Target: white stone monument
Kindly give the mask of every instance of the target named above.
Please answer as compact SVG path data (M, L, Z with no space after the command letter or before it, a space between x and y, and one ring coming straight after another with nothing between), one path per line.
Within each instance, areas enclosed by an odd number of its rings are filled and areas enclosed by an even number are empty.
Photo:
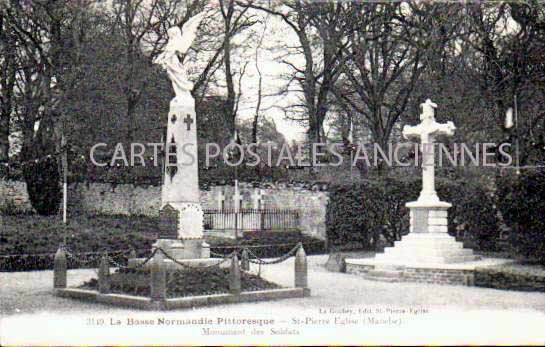
M168 29L169 40L164 49L153 62L166 70L176 96L170 101L170 108L168 116L166 153L164 179L161 196L161 210L176 216L177 238L162 234L155 245L169 250L171 256L181 259L195 259L209 256L208 246L203 240L203 213L200 203L200 196L198 176L197 126L195 108L195 102L191 94L192 83L186 78L187 74L185 68L179 60L178 53L183 54L188 50L195 38L198 25L206 14L202 12L188 20L181 30L178 26Z
M223 211L225 208L225 196L222 189L219 189L217 192L216 198L217 202L217 210L219 211Z
M240 211L242 203L242 196L240 193L237 180L235 180L235 184L233 196L232 195L234 209L235 213L241 212Z
M252 196L253 208L256 210L262 209L263 192L262 189L256 188L253 193Z
M451 121L443 124L435 122L434 110L438 106L428 99L421 106L423 111L420 117L421 123L416 126L403 126L403 136L409 139L420 138L422 157L422 189L417 200L406 204L410 211L410 227L409 234L403 237L402 241L396 241L395 246L386 248L384 253L377 254L375 260L404 265L428 263L447 264L477 260L478 256L474 255L472 249L464 249L462 243L456 241L454 237L448 235L448 209L453 205L440 200L435 189L435 166L434 147L435 137L441 135L452 136L456 128Z

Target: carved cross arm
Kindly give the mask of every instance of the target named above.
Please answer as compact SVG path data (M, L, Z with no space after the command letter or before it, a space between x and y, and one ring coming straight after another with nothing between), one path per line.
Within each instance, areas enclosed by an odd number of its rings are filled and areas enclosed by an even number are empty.
M452 121L449 121L446 123L441 124L437 123L436 128L437 129L430 134L436 135L440 135L453 136L456 129L456 128Z
M416 140L420 139L422 134L422 130L420 126L415 126L405 125L403 128L402 133L404 138L408 140Z

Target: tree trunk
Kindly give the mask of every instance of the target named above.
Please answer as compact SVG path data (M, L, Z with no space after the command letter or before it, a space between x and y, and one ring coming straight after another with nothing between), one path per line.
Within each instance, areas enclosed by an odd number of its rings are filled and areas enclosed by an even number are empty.
M10 125L10 106L6 110L3 106L0 115L0 179L9 175L9 168L8 164L9 158L9 151L10 147L9 143Z

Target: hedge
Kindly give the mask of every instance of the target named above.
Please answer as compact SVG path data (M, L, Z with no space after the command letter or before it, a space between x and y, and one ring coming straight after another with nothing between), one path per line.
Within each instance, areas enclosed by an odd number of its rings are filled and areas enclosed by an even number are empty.
M478 268L475 269L475 286L500 289L527 291L536 291L545 292L545 269L538 271L537 270L531 271L524 271L524 266L505 265L501 266Z
M505 222L513 231L509 238L509 241L516 256L532 261L536 261L545 264L545 173L536 171L524 173L519 176L506 176L498 178L497 183L498 206Z
M391 244L409 231L409 209L405 207L405 203L416 200L421 189L421 178L401 179L388 178L381 181L369 181L353 184L332 186L326 213L326 229L329 246L335 249L346 249L353 248L374 249L377 241L381 236ZM436 179L436 186L440 200L452 203L453 207L449 209L449 234L454 235L458 226L463 224L467 232L476 238L480 247L490 247L487 242L498 237L498 223L493 195L480 185L466 181L459 180L453 181L441 179Z

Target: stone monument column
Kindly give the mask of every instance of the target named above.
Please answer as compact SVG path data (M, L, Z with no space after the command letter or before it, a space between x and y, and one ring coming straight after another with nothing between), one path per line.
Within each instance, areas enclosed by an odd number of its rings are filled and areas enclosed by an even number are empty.
M165 166L164 179L161 195L161 235L155 245L164 249L173 257L181 259L194 259L209 256L208 247L203 240L203 213L200 203L200 196L198 174L197 126L195 108L195 102L191 94L192 84L186 77L185 67L181 64L178 58L178 53L184 53L188 50L195 38L198 26L205 14L204 12L189 19L180 31L179 27L173 27L168 30L169 40L164 49L153 62L165 69L171 82L176 96L171 101L167 121L167 134L165 148Z
M172 256L183 259L190 258L201 258L203 243L203 212L200 202L200 194L198 178L198 160L196 127L196 118L193 98L187 98L183 100L172 100L168 116L167 137L164 179L161 193L162 211L168 206L178 212L177 230L176 239L181 242L169 242Z

